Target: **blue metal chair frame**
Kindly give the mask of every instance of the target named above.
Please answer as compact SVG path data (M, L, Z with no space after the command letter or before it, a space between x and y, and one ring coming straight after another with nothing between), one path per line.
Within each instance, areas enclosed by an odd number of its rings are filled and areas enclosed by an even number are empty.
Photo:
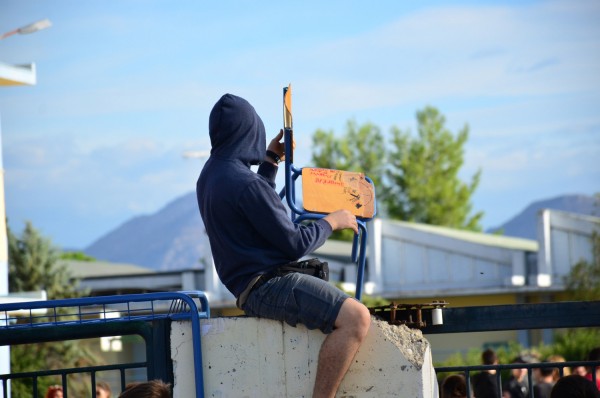
M298 223L307 220L317 220L326 216L322 214L309 212L304 209L299 207L296 203L296 193L295 184L298 177L302 175L302 168L297 168L293 163L293 127L285 124L285 110L284 108L284 141L285 163L285 187L281 191L279 195L282 200L285 198L288 205L291 211L291 218L293 222ZM359 234L354 234L351 256L351 261L358 264L355 298L361 301L364 279L364 271L366 263L366 254L368 233L366 223L372 219L357 217L357 222L359 230ZM289 87L284 87L283 92L284 99ZM366 176L366 180L372 185L374 184L371 179ZM375 205L374 217L376 213L376 202L374 197Z
M180 292L164 292L110 296L89 297L83 298L0 304L0 330L16 330L42 328L52 326L76 326L86 324L96 324L112 322L143 321L151 321L160 319L183 320L190 320L192 328L192 335L196 398L204 398L204 388L202 367L200 319L210 319L210 311L207 297L200 291L184 291ZM166 313L159 312L154 303L158 301L170 301L169 308ZM21 323L16 323L17 317L9 316L9 311L24 310L29 311L29 316L17 318ZM33 314L35 309L48 309L47 314L39 315ZM149 306L137 308L133 303L148 302ZM127 307L118 309L106 307L123 303ZM84 307L100 307L100 310L86 311ZM118 314L118 318L107 318L106 314ZM200 300L200 310L195 300ZM59 308L63 308L63 312L58 312ZM69 311L72 307L76 310Z

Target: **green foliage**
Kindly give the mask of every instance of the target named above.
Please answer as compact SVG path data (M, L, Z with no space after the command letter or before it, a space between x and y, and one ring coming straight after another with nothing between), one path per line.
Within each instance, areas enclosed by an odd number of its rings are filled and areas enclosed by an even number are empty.
M44 237L33 227L31 223L27 222L24 231L20 237L15 236L10 229L7 230L9 262L9 292L20 292L46 290L50 299L71 298L78 297L77 285L78 281L72 277L66 268L57 264L59 257L59 250L53 246L50 240ZM65 341L63 342L43 343L28 345L15 345L11 347L11 369L14 373L74 367L96 362L94 356L88 350L83 350L76 341ZM33 387L31 379L15 379L12 383L13 396L30 396ZM60 381L50 378L40 379L39 390L42 396L49 385L60 383ZM80 382L73 385L73 392L86 390L85 386Z
M554 337L554 342L550 347L549 354L555 354L563 356L568 361L578 361L585 360L592 349L598 347L600 344L600 329L582 328L578 329L570 329L562 333L556 333Z
M353 121L348 122L345 133L341 138L337 138L332 131L317 130L313 136L313 150L312 161L316 167L363 172L372 179L377 190L379 209L385 211L390 218L479 231L482 212L471 215L472 207L470 200L479 183L480 172L475 173L469 184L463 183L457 176L463 164L463 148L468 136L468 127L464 127L456 137L445 127L445 118L434 107L427 107L417 113L418 136L414 139L408 131L404 132L396 127L392 128L390 143L387 146L380 129L370 122L359 126Z
M66 341L62 342L41 343L11 346L11 369L12 373L46 370L57 369L74 368L102 364L99 358L89 350L81 348L80 342L75 341ZM69 396L88 396L91 388L86 374L80 375L75 374L68 377L69 389ZM26 378L13 380L11 384L12 396L17 397L29 397L33 388L33 380ZM43 377L38 379L38 396L43 397L49 386L62 383L59 376Z
M408 221L481 231L479 221L483 215L482 211L470 217L472 207L469 200L479 183L480 171L473 176L470 184L463 183L457 176L463 163L463 147L468 137L468 129L466 125L455 138L452 133L445 128L445 118L434 107L427 107L417 113L418 129L418 138L412 138L409 132L396 128L392 128L392 151L389 157L390 167L387 174L390 181L386 187L385 204L390 217Z
M509 364L518 356L527 356L542 362L551 355L559 355L565 358L566 361L578 361L585 360L592 349L598 346L600 339L600 330L596 329L579 328L555 333L554 338L554 343L549 345L541 344L533 348L527 349L515 342L511 342L507 345L491 347L497 353L499 364ZM486 347L472 348L466 353L456 353L449 357L444 361L438 362L433 366L438 367L471 366L481 364L481 354ZM451 373L445 372L437 375L440 382ZM508 372L502 374L502 378L505 379L509 376Z
M455 353L446 360L435 365L436 366L472 366L482 364L481 354L485 349L492 348L498 357L498 362L504 364L510 363L517 357L525 354L536 357L539 357L539 352L536 348L532 351L525 350L521 345L515 342L508 342L510 343L494 346L489 346L478 348L471 348L465 353Z
M371 296L366 294L362 294L361 301L367 308L382 306L386 306L391 304L391 301L388 300L381 297L375 296ZM348 294L352 296L355 294L355 291L350 291L345 289L342 283L336 283L336 287Z
M313 136L313 148L312 161L315 167L358 172L364 173L372 179L375 187L379 186L384 173L385 157L385 143L380 128L370 123L359 126L351 120L347 122L345 135L341 138L336 138L332 131L317 130ZM343 230L333 232L332 239L350 241L353 237L353 232L349 230Z
M567 292L572 299L576 301L587 301L600 300L600 234L593 232L592 237L593 258L592 262L580 261L573 266L564 280Z
M73 260L87 262L91 262L96 261L96 259L82 252L64 252L60 254L59 258L65 260Z
M79 297L76 287L78 283L70 274L65 266L59 266L57 262L59 258L59 250L53 246L50 240L41 236L31 223L27 222L25 228L20 237L15 236L7 227L9 267L9 292L21 292L41 290L46 290L49 299L68 298Z
M519 344L515 342L509 342L508 345L504 344L496 346L469 349L466 353L456 353L449 357L444 361L433 364L436 367L457 367L481 365L482 361L481 355L484 350L491 347L497 355L499 364L510 364L513 360L519 356L527 356L535 358L542 358L539 348L534 348L529 350L525 349ZM437 375L438 381L441 383L443 379L453 373L445 372L439 372ZM502 379L505 380L510 376L508 371L502 371Z
M361 298L361 302L366 306L370 308L372 307L376 307L387 306L391 304L391 301L388 300L378 296L372 296L365 294L363 294Z
M363 172L372 179L376 187L381 183L385 162L385 143L380 128L370 123L359 126L351 120L347 122L345 135L341 138L337 139L332 131L317 130L313 136L313 148L312 161L316 167L358 172Z

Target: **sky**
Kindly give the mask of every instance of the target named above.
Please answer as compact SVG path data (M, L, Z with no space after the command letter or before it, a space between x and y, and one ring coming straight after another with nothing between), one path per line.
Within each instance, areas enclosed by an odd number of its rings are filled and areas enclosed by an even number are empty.
M242 96L253 104L273 137L282 126L282 87L293 84L294 133L296 141L295 164L310 167L311 137L316 129L332 130L340 137L348 120L378 125L387 136L393 126L416 133L416 112L428 105L438 108L455 134L466 125L470 130L460 177L466 182L481 169L481 183L472 197L473 211L484 211L483 228L498 226L535 201L565 194L595 194L600 188L600 1L534 1L300 1L121 1L1 0L0 5L0 34L48 17L54 26L31 35L14 35L0 41L0 62L12 64L36 63L38 83L34 86L0 87L0 119L7 219L12 230L19 234L27 220L58 247L81 250L132 217L154 213L179 196L192 192L204 160L183 158L184 151L209 151L208 118L212 106L224 92Z

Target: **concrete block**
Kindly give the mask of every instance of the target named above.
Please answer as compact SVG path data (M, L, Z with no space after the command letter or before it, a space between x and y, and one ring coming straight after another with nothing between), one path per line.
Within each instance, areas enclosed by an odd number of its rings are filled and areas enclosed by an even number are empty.
M234 317L230 318L215 318L201 321L204 388L205 397L310 397L314 385L318 356L321 345L326 336L317 330L310 331L303 326L293 327L281 322L257 318ZM430 346L420 332L401 326L390 326L385 322L373 319L369 334L357 354L339 389L337 397L417 397L438 398L437 384L431 358ZM172 350L175 377L174 398L194 397L194 386L191 329L189 322L173 322L171 334Z

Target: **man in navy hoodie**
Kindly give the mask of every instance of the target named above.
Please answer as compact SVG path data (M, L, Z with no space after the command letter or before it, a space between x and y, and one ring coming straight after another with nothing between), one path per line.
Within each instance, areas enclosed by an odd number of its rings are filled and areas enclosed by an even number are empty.
M293 223L275 189L275 178L280 160L285 156L281 130L266 149L266 135L263 123L253 107L245 99L226 93L213 107L209 120L209 133L211 141L211 155L205 164L197 183L197 195L200 212L206 228L216 269L220 279L238 300L238 306L249 315L284 321L293 326L300 322L310 329L317 328L328 334L320 350L313 397L334 397L339 386L370 326L370 314L365 306L327 282L316 277L300 273L289 273L282 276L273 276L273 272L282 265L296 261L323 245L333 231L349 228L357 232L356 218L347 210L339 210L307 225ZM250 165L260 165L256 173L250 169Z

